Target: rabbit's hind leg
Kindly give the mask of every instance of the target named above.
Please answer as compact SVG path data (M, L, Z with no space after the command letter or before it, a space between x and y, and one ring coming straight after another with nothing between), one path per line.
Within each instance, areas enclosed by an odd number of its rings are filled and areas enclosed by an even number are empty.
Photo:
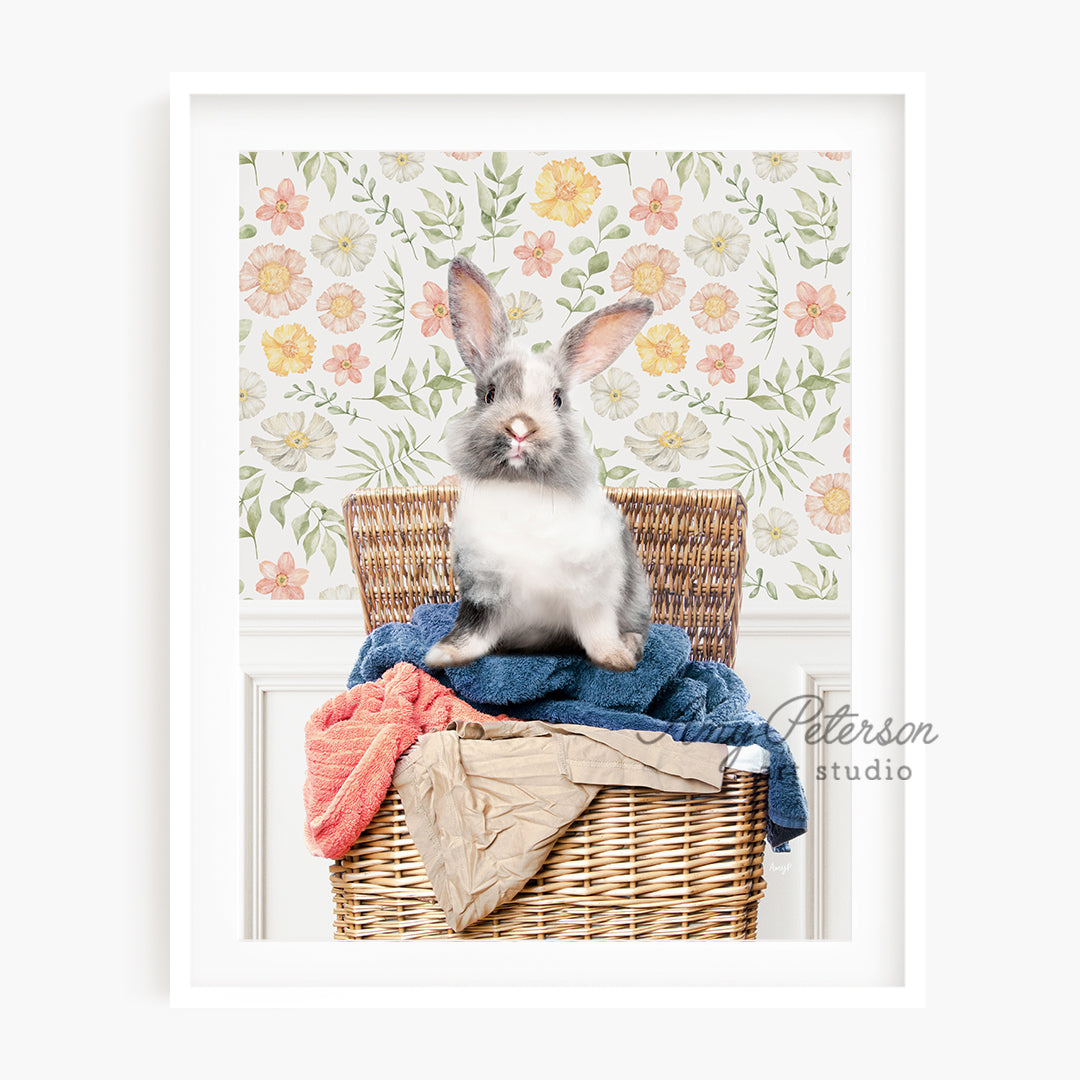
M498 638L495 609L480 606L469 600L462 598L454 625L450 632L428 650L424 660L425 666L432 669L463 666L472 662L489 653L495 645Z

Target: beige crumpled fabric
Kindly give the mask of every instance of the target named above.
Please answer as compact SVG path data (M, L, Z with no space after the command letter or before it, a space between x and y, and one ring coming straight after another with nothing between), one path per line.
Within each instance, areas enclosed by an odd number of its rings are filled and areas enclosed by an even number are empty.
M730 747L707 743L680 743L665 734L524 721L501 721L483 724L470 722L423 735L399 761L392 781L402 800L407 825L449 926L460 932L514 896L539 869L555 842L592 800L602 785L636 786L671 792L719 792ZM764 756L739 748L739 769L766 771Z

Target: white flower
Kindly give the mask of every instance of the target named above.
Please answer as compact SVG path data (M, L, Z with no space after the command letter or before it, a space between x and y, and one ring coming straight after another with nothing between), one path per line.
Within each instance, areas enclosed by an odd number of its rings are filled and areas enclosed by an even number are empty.
M353 269L362 270L370 261L376 248L376 238L361 215L342 211L322 217L319 222L319 227L325 235L317 235L312 238L310 250L323 265L339 276L349 276Z
M776 152L754 152L753 161L757 175L763 179L767 179L774 183L780 181L789 179L796 172L798 157L798 153Z
M512 293L503 298L504 305L511 327L513 336L518 336L527 332L526 322L533 322L539 320L543 313L542 304L538 297L529 291L523 290L518 294Z
M255 373L245 368L240 368L239 402L240 420L252 418L264 409L267 390L265 381Z
M749 251L750 237L741 230L741 223L735 215L715 211L695 217L693 225L694 234L687 236L684 249L696 265L711 275L723 275L726 270L734 270L743 262Z
M755 544L759 550L770 555L783 555L795 548L798 531L798 521L791 513L779 508L773 508L767 514L758 514L752 522Z
M379 156L380 164L385 177L401 182L414 180L423 170L424 154L417 152L382 152Z
M354 586L342 585L321 589L318 599L323 600L333 600L356 601L360 601L360 592L358 588Z
M330 458L334 452L337 435L329 421L314 412L310 421L305 428L305 414L282 412L261 422L263 429L274 438L269 440L251 436L251 445L273 465L285 471L302 472L307 469L307 455L321 461Z
M632 374L612 367L607 373L596 376L590 381L590 390L593 407L599 415L616 419L626 418L639 408L640 385Z
M655 412L635 421L636 429L648 438L642 440L624 436L624 443L638 457L651 467L662 471L673 472L678 470L681 462L680 455L696 460L704 457L708 450L709 432L703 421L689 413L680 427L676 412Z

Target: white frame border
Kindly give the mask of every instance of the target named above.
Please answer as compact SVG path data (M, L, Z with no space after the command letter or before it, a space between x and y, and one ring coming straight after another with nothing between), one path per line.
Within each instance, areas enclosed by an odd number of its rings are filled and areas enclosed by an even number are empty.
M424 978L438 953L421 943L386 943L402 963L392 985L348 985L346 971L332 973L326 962L341 943L235 942L247 968L260 985L195 983L192 954L202 944L193 930L192 784L204 778L194 776L192 750L194 594L189 575L193 556L192 327L192 106L201 95L259 97L444 95L451 77L455 95L500 95L512 84L516 95L555 98L564 94L613 96L611 86L636 86L641 73L621 78L616 73L534 74L520 90L517 77L503 73L427 73L365 75L302 73L173 73L171 85L171 538L171 828L171 1003L183 1007L426 1007L462 1003L442 985L432 985ZM903 102L904 220L904 547L903 632L905 716L919 719L925 715L925 516L923 508L925 398L924 259L925 180L924 176L925 80L921 73L663 73L650 88L650 95L798 97L804 95L895 96ZM727 985L673 985L664 977L633 986L617 971L615 985L568 987L565 964L556 962L533 985L469 984L470 1007L703 1007L922 1007L925 1001L925 762L921 747L909 747L906 760L915 772L904 788L903 841L904 949L902 986L808 984L791 963L798 953L852 948L844 943L678 943L707 955L706 945L722 944L728 967L779 972L770 985L728 979ZM495 945L508 961L537 957L531 943L471 942L478 960ZM613 970L622 966L618 943L591 943L590 959L610 961ZM653 943L634 943L635 959L646 960ZM309 970L308 979L282 979L283 973ZM242 742L239 704L237 700L237 742ZM552 955L563 943L543 942ZM402 945L421 946L406 958ZM856 656L855 694L860 693Z

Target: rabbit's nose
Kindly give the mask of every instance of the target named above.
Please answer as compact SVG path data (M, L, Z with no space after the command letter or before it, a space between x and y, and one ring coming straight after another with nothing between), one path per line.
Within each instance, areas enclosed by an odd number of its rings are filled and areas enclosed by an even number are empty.
M515 416L510 420L506 426L507 433L520 443L526 439L535 429L527 419L521 416Z

